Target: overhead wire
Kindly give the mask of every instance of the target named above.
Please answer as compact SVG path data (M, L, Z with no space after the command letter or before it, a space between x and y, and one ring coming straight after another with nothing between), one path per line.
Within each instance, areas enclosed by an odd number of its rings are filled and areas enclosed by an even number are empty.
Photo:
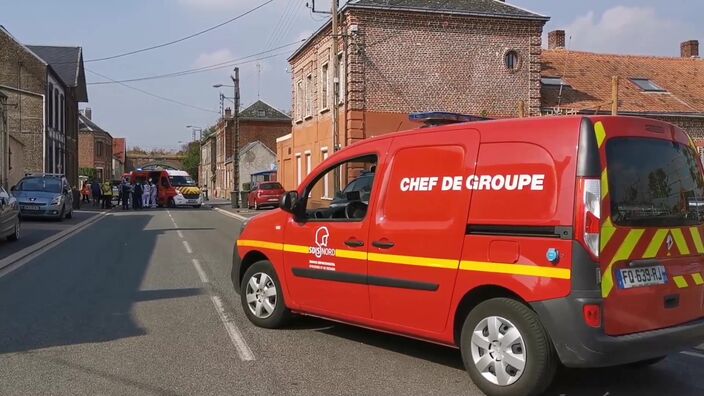
M258 10L271 3L276 0L268 0L245 12L227 20L214 26L204 29L200 31L181 38L160 44L147 47L122 53L110 56L99 58L85 60L83 63L96 62L115 59L135 54L169 46L201 35L233 22Z
M269 34L265 42L264 48L268 50L273 43L273 38L275 34L277 34L283 23L292 10L292 5L295 4L295 1L288 1L276 24Z
M218 114L220 113L217 111L204 108L186 103L159 95L150 92L115 80L105 75L86 68L85 70L89 72L105 79L110 80L122 86L127 88L158 99L190 108L206 112Z

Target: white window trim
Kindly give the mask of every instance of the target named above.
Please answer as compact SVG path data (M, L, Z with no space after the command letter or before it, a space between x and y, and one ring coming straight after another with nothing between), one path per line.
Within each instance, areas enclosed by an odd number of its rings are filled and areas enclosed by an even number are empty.
M304 119L308 119L311 118L314 112L313 105L313 74L309 73L306 77L306 81L304 89L305 89L305 115Z
M330 110L330 104L334 99L334 97L331 101L330 95L330 74L329 61L325 61L321 66L320 72L321 78L321 90L320 88L321 108L319 112L322 113L326 112ZM323 75L324 77L323 69L327 66L327 78L323 82ZM325 98L325 104L323 107L323 98Z
M309 175L312 171L312 153L310 150L306 150L304 153L306 158L306 175Z
M339 97L338 104L343 104L346 99L346 72L345 68L346 62L345 63L344 51L339 51L336 57L336 62L338 62L338 70L339 76L334 76L339 79L338 83L339 89L339 93L338 91Z
M296 153L295 155L296 159L297 175L297 186L301 184L302 182L302 164L301 153Z
M305 103L304 104L305 96L304 87L302 78L296 82L296 100L294 104L295 110L296 122L300 122L303 120L303 116Z

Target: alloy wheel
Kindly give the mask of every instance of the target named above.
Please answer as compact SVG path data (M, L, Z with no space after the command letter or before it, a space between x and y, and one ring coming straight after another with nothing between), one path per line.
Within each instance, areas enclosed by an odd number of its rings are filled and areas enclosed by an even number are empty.
M272 278L264 273L260 272L254 274L249 280L245 291L247 304L252 314L261 319L265 319L272 315L276 307L277 301L277 290Z
M508 320L498 316L491 316L481 320L474 329L471 340L471 355L476 368L483 377L494 385L503 386L513 385L523 374L526 367L526 350L523 337L515 325Z

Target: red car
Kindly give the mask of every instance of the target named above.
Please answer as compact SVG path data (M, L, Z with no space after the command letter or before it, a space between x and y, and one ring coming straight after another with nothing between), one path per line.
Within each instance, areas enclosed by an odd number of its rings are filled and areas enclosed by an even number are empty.
M265 206L274 207L278 207L281 198L285 191L280 183L276 182L260 182L253 187L248 196L248 208L257 210Z

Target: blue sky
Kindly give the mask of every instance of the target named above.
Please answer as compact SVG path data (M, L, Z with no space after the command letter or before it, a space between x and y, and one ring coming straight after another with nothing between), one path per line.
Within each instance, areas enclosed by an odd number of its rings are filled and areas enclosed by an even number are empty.
M180 38L224 21L260 4L266 0L130 0L110 1L78 0L0 0L0 23L24 44L76 45L83 46L85 59L99 58ZM567 29L568 45L571 49L601 52L679 56L679 42L691 39L704 40L704 26L700 21L704 4L696 0L589 1L581 2L558 0L514 0L509 3L550 16L545 32L559 28ZM116 136L125 136L129 146L176 148L179 141L188 141L192 135L185 125L209 126L217 120L219 109L219 90L211 87L218 83L229 84L230 67L181 77L129 83L135 87L211 111L203 111L159 100L118 85L89 85L89 106L93 109L93 120ZM109 61L85 63L87 69L118 80L180 71L228 61L264 51L305 38L322 24L323 16L311 14L304 4L311 0L274 0L271 4L237 21L193 39L164 48ZM241 65L242 102L245 106L256 101L259 87L261 99L286 112L290 107L291 85L286 58L295 46L261 55L286 54L259 61L262 79L259 83L256 61ZM88 82L105 81L100 76L87 72ZM330 1L318 0L317 5L327 8ZM225 94L232 96L231 88L223 88Z

